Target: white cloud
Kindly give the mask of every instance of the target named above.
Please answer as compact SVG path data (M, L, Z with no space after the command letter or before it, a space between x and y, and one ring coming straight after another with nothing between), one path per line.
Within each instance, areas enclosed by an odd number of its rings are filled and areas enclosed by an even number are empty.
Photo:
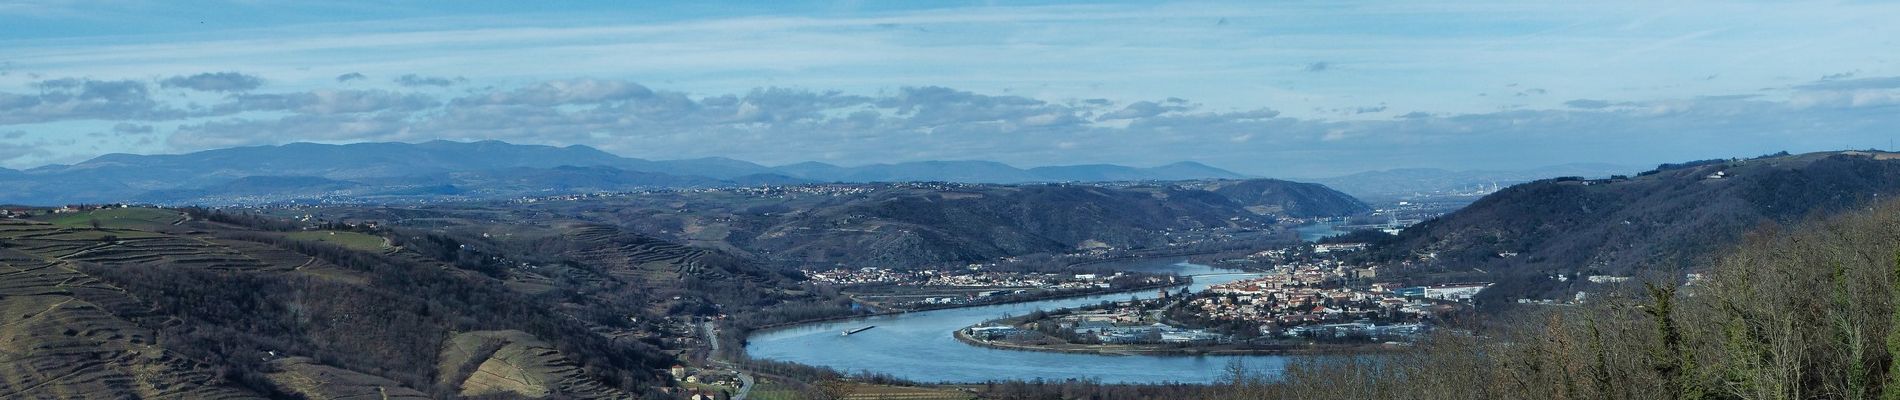
M203 73L186 76L175 76L160 81L161 86L167 88L182 88L201 91L216 92L242 92L252 90L262 86L263 80L258 77L235 72L217 72L213 73Z
M0 127L32 130L32 137L108 132L119 122L148 126L169 148L102 143L99 150L53 143L5 163L20 165L95 151L184 151L244 142L490 139L557 144L586 143L642 157L730 156L768 162L802 161L814 157L900 161L907 157L988 158L1021 163L1175 161L1187 153L1234 165L1264 162L1308 168L1372 169L1367 163L1547 163L1561 160L1643 162L1693 157L1679 140L1709 140L1750 154L1757 147L1816 148L1860 141L1878 123L1891 122L1900 72L1888 59L1900 4L1850 2L1789 7L1694 0L1660 12L1647 2L1615 1L1587 5L1489 1L1476 3L1203 4L953 8L760 16L724 15L631 21L616 15L459 16L317 23L288 28L0 42L9 74L0 75ZM1543 150L1561 144L1586 147L1573 153ZM1760 98L1705 98L1737 92ZM1823 81L1796 84L1796 77L1824 77Z

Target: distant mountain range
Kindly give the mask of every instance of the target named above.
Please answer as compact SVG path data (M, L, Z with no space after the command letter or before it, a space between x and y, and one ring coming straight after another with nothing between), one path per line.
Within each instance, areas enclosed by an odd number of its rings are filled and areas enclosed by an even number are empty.
M317 199L392 200L441 197L476 198L623 190L837 182L937 181L975 183L1080 182L1246 178L1241 174L1191 162L1144 168L1104 164L1023 168L987 161L929 161L847 167L811 162L772 167L726 158L706 158L659 161L622 157L586 146L561 147L511 144L497 141L468 142L436 141L421 143L365 143L341 145L298 143L276 146L242 147L173 155L110 154L72 165L52 165L24 170L0 170L0 184L11 189L0 194L0 203L45 204L120 202L237 204Z
M1214 179L1241 179L1244 175L1193 162L1182 162L1157 167L1141 168L1104 164L1038 167L1023 169L1000 163L985 161L924 161L893 164L877 164L854 167L843 167L815 162L793 164L775 168L773 172L789 176L817 181L868 182L941 181L971 183L1078 182Z

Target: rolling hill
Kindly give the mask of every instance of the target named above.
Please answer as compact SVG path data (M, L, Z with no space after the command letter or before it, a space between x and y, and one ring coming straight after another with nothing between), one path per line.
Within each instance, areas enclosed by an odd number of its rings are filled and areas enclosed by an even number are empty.
M1768 156L1751 159L1712 160L1670 165L1637 176L1606 179L1553 178L1514 186L1486 197L1457 212L1412 226L1364 255L1378 260L1422 259L1434 269L1449 272L1486 271L1482 278L1500 281L1492 296L1557 296L1571 290L1577 280L1559 282L1554 276L1578 277L1593 275L1631 276L1657 272L1678 273L1705 264L1725 248L1737 244L1745 233L1766 226L1788 225L1900 195L1900 153L1850 151Z
M1169 233L1215 229L1262 230L1279 219L1355 215L1370 209L1362 202L1319 185L1272 180L1198 182L1186 185L1158 184L1122 185L1052 184L1006 185L927 183L823 185L765 190L745 189L659 193L564 202L537 203L512 211L527 218L558 215L618 226L641 233L766 260L793 264L920 265L979 261L1027 254L1068 251L1093 246L1123 249L1162 249L1175 240ZM480 205L470 205L468 212L486 209Z
M1254 213L1280 215L1302 218L1313 217L1335 217L1352 215L1372 211L1371 207L1350 195L1340 192L1321 184L1296 182L1268 179L1255 179L1238 181L1218 181L1204 188L1246 207Z
M691 348L694 335L655 324L662 316L717 312L714 304L768 306L801 297L790 278L712 251L663 242L607 226L578 224L522 229L476 219L442 230L325 231L317 224L192 209L112 208L0 221L0 308L7 316L0 329L0 398L376 398L448 398L456 396L629 399L673 385L662 370ZM504 231L521 233L490 239L471 232Z
M913 162L845 167L815 162L800 163L777 167L776 171L785 175L814 181L829 182L898 182L931 181L970 183L1085 182L1135 181L1163 181L1209 179L1244 179L1243 175L1193 162L1183 162L1148 168L1141 168L1103 164L1060 166L1048 166L1023 169L1000 163L985 161L922 161Z
M1363 172L1341 176L1315 179L1311 180L1363 199L1380 199L1397 198L1421 194L1456 192L1472 192L1495 185L1506 186L1542 179L1571 176L1594 178L1607 177L1614 174L1630 174L1640 171L1641 167L1594 163L1577 163L1518 170L1452 170L1433 168L1410 168Z

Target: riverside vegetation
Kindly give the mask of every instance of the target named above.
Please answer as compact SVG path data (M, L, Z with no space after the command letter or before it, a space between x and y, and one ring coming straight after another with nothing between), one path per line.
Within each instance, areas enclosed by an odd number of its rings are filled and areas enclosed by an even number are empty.
M1369 399L1893 399L1900 394L1900 266L1900 202L1889 202L1788 228L1762 227L1728 250L1694 282L1677 275L1653 275L1578 306L1539 306L1514 310L1477 328L1474 334L1440 334L1421 340L1412 350L1375 356L1316 356L1299 358L1274 374L1232 366L1221 383L1211 386L1130 386L1081 381L993 383L983 391L997 398L1038 399L1081 398L1183 398L1240 399L1283 398Z

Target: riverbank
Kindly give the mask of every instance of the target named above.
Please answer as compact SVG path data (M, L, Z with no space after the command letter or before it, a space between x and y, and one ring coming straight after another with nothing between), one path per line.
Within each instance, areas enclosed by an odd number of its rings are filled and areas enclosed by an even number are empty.
M795 363L844 371L868 371L914 382L978 383L1040 377L1047 379L1086 379L1109 383L1205 383L1218 381L1224 367L1238 362L1253 370L1270 371L1282 369L1287 357L1254 355L1185 357L1117 356L1000 350L967 344L954 338L952 332L970 325L1010 315L1027 315L1038 310L1073 308L1108 301L1158 297L1154 290L1129 293L907 313L869 319L854 319L779 328L749 336L745 350L753 359ZM1133 264L1127 270L1168 273L1195 278L1187 288L1192 292L1251 276L1247 272L1163 259L1151 264ZM873 324L878 328L855 335L841 336L838 332ZM1049 366L1067 366L1055 370Z
M907 314L912 313L1024 303L1089 297L1138 292L1161 289L1169 289L1193 285L1194 276L1177 276L1181 278L1174 282L1095 291L1070 291L1029 298L1007 299L990 302L955 304L909 310L893 311L884 311L784 322L749 328L748 332L756 334L779 328L799 325L839 321L852 319Z
M1406 344L1371 343L1353 344L1324 344L1318 343L1256 346L1252 345L1226 345L1187 347L1177 347L1169 345L1113 344L1083 344L1067 343L1052 345L1019 344L978 339L969 336L967 328L952 332L955 339L968 345L1003 350L1120 356L1230 356L1251 355L1274 356L1362 354L1400 350L1410 346Z

